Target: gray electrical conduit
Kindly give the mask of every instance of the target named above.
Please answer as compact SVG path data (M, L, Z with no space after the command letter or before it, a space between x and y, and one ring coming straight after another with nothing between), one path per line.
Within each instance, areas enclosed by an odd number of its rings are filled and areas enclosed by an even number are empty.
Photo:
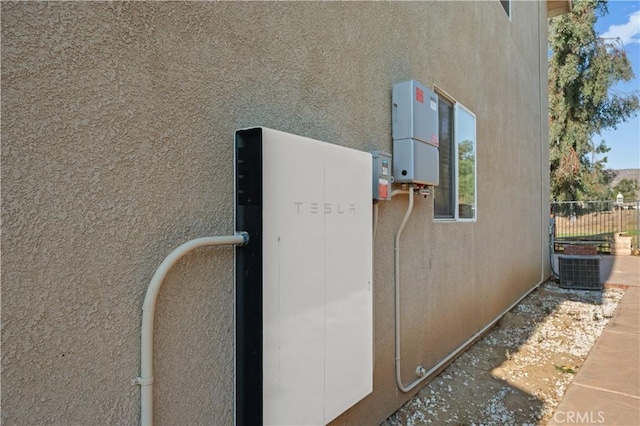
M409 194L409 206L395 237L395 342L396 380L397 386L403 393L408 393L426 379L430 377L441 369L495 325L504 315L516 306L533 291L539 287L544 281L544 257L542 254L541 280L493 320L452 351L444 358L427 371L421 366L417 366L416 373L420 376L408 385L404 385L402 381L401 368L400 313L400 238L403 230L412 212L414 197L414 190L412 184L409 191L401 190L393 191L391 195L405 194ZM544 243L542 249L544 252Z
M401 338L400 334L401 326L400 321L401 317L400 306L401 308L400 299L400 238L403 230L412 212L414 203L414 188L411 184L409 190L405 192L409 195L409 204L407 210L395 237L394 253L395 257L394 269L395 281L395 348L396 380L398 388L403 392L409 392L425 379L426 375L423 375L409 385L408 387L403 384L401 376ZM404 192L393 192L397 194Z
M141 373L140 377L135 378L133 382L141 386L141 426L151 426L153 422L153 333L155 306L161 285L168 272L175 263L186 254L194 249L205 246L232 245L246 245L250 236L245 232L239 232L232 236L205 237L192 240L183 244L171 252L162 262L154 274L148 287L143 305L143 311L141 331Z
M559 279L559 275L556 271L554 265L554 261L555 241L554 237L555 233L555 213L553 223L549 225L549 229L547 234L548 240L548 250L549 264L553 279L554 278ZM539 91L540 121L540 134L541 142L544 140L543 135L544 123L546 108L543 108L541 91L542 87L542 46L539 35L538 45L539 61ZM544 144L540 143L541 182L541 202L545 198L542 183L542 177L547 170L545 171L545 165L543 159L543 148ZM541 23L540 19L541 11L541 6L538 2L538 27L540 30ZM544 268L544 261L542 261L542 275L541 280L544 280L545 271ZM542 257L544 260L544 242L542 242Z
M373 240L375 240L377 232L377 227L379 212L379 201L375 200L373 204ZM409 192L408 190L400 189L396 190L391 191L391 197L392 197L399 194L408 194Z

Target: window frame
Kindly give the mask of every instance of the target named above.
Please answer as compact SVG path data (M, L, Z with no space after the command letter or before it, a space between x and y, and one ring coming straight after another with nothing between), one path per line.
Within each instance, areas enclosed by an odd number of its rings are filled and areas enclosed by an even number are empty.
M451 190L442 197L446 199L451 212L450 214L437 215L436 210L436 196L434 196L434 218L441 220L454 220L456 215L455 212L457 204L456 192L457 178L456 180L457 171L457 161L454 160L456 156L456 146L455 135L456 137L455 118L456 112L455 108L456 102L449 96L438 90L434 91L438 97L438 130L439 144L438 153L439 157L438 161L439 165L439 184L435 191L444 186L445 184L440 174L444 170L440 159L440 155L443 145L440 111L444 104L451 115L449 119L449 143L452 147L448 149L451 157L449 167L451 170L451 176L447 175L448 180L447 184Z
M455 169L456 173L454 178L455 182L454 188L455 198L454 220L462 222L473 222L477 221L478 213L477 202L477 117L471 110L458 102L457 102L454 105L454 143ZM473 145L473 169L474 191L473 216L472 218L460 218L459 215L460 202L459 198L460 178L459 151L459 146L461 141L458 136L462 134L459 127L461 124L459 118L459 111L462 110L466 112L469 116L473 118L473 132L474 136Z
M453 150L452 154L454 158L453 169L453 197L452 216L435 216L435 196L434 199L434 222L445 223L452 223L465 222L470 223L477 222L478 218L478 202L477 147L477 116L471 110L455 100L445 92L434 86L434 91L439 98L439 102L443 98L453 104ZM459 146L461 141L458 136L462 134L460 127L462 124L459 119L461 110L473 119L473 132L474 136L473 145L473 152L474 160L473 165L474 189L473 218L460 218L460 212L459 193L460 181ZM438 191L436 186L435 191Z

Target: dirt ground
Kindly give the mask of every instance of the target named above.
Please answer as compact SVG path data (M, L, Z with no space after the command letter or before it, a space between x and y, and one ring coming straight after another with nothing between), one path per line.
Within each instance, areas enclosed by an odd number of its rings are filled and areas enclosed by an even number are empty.
M381 426L404 426L432 424L475 425L501 425L505 424L544 425L548 422L570 383L582 366L588 353L614 312L625 290L607 289L603 291L561 290L555 283L547 282L533 292L511 311L486 335L469 349L400 409L386 420Z

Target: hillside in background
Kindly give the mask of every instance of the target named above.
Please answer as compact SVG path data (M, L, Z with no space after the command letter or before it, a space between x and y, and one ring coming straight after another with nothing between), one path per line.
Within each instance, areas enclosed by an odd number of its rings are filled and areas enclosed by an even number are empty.
M616 185L623 179L634 179L640 183L640 169L619 169L614 171L618 174L617 175L611 185L611 189ZM640 200L640 192L639 190L636 199Z

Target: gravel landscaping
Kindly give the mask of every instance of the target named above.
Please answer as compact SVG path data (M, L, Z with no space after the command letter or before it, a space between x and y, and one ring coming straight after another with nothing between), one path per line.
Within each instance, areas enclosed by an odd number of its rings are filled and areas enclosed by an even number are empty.
M607 289L600 291L570 290L561 289L554 282L547 282L534 291L502 318L498 324L395 413L384 422L382 426L441 424L466 425L501 425L505 424L546 425L570 384L622 298L625 290Z

